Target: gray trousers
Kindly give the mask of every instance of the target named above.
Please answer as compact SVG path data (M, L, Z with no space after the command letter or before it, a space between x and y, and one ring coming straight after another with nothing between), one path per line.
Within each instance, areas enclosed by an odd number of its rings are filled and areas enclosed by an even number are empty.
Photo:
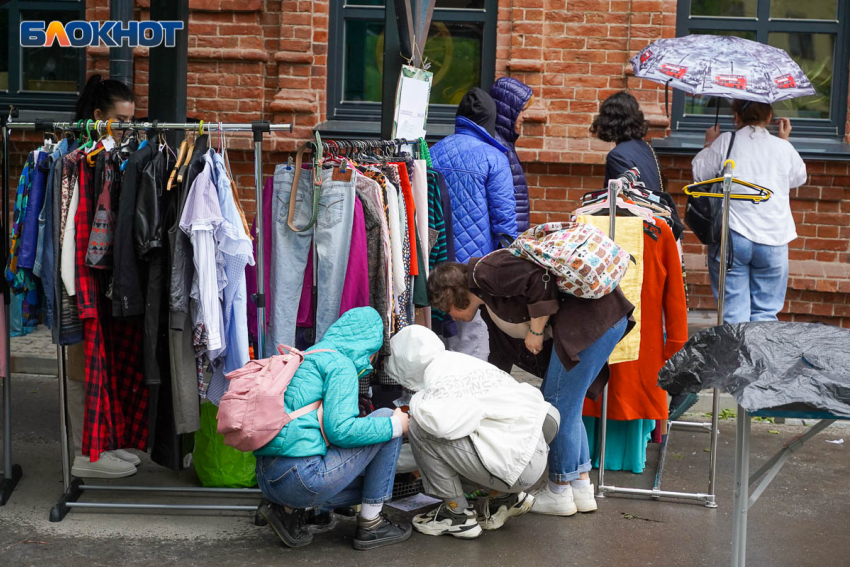
M487 362L490 354L489 331L486 323L477 312L475 318L470 322L456 321L458 334L456 336L443 339L447 349L451 351L466 354Z
M462 477L484 489L513 493L517 493L532 487L546 471L549 448L542 435L531 460L516 482L511 487L492 476L480 461L469 437L453 440L439 439L426 432L411 417L408 435L411 447L422 477L424 491L430 496L446 500L463 497Z

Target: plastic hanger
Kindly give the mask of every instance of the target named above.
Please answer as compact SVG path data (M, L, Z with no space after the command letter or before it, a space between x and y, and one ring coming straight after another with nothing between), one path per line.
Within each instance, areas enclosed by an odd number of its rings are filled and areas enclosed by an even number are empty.
M760 191L758 195L750 194L731 193L728 198L739 200L747 200L755 203L759 203L767 200L774 194L771 190L759 185L755 184L733 177L732 183ZM694 191L693 189L697 187L724 182L724 176L715 178L690 184L684 187L684 191L688 196L699 197L723 198L723 193ZM723 170L729 165L733 171L735 167L735 160L728 159L723 163Z
M176 179L177 174L186 156L188 147L188 143L185 138L181 143L178 152L177 159L169 177L166 187L167 191L171 190Z
M186 154L184 163L180 167L178 171L177 178L178 183L182 183L187 170L188 165L190 160L194 153L194 149L195 143L196 138L194 136ZM199 136L203 134L203 129L204 121L200 119L199 126Z

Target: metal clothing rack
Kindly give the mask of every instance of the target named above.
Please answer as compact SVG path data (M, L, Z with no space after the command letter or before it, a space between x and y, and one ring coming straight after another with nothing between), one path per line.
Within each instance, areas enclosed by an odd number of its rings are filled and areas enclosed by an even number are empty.
M653 489L642 489L605 485L605 461L607 425L608 387L606 383L602 396L602 403L598 449L599 462L597 488L597 498L603 498L608 494L619 494L649 496L656 500L663 498L700 501L708 508L716 508L716 469L718 433L719 393L717 389L713 389L713 408L711 424L676 421L668 421L668 431L662 441ZM710 444L710 458L707 493L670 491L660 490L669 439L673 428L709 431L711 435ZM729 201L732 183L732 172L726 172L723 179L723 210L721 240L721 252L717 318L717 325L723 324L727 259ZM623 178L610 180L608 186L608 198L610 203L615 203L616 196L622 188ZM616 210L613 204L610 216L609 237L613 240L615 236Z
M72 508L137 510L141 509L152 510L235 511L256 512L257 505L211 504L158 504L139 502L78 502L85 491L102 492L118 492L171 493L187 496L210 495L255 497L261 493L259 489L208 488L204 487L168 487L100 485L85 483L80 479L71 477L67 427L65 350L63 346L57 345L59 385L60 430L64 492L50 512L50 522L61 522ZM262 211L262 146L263 134L277 131L292 132L292 124L273 124L267 121L256 121L249 123L214 123L123 122L112 121L110 127L117 129L176 130L208 132L235 131L252 132L254 144L254 168L257 211ZM260 275L257 279L257 293L254 297L257 313L258 332L257 337L259 352L263 353L265 318L263 238L263 214L257 214L257 268ZM62 130L84 130L86 126L78 122L54 122L38 120L30 123L9 122L9 129L45 131ZM107 122L98 122L95 127L106 126ZM4 157L8 157L8 150L4 142ZM6 414L8 431L9 412L7 408ZM9 445L5 452L9 461ZM7 189L4 181L4 197ZM254 521L261 521L257 515Z
M5 505L9 500L17 484L22 476L22 468L12 463L12 428L11 405L11 355L10 336L11 332L10 307L11 293L9 287L3 277L2 286L3 300L1 304L3 311L0 315L4 318L6 326L5 336L0 338L5 342L5 365L6 371L3 380L2 396L3 400L3 459L0 471L0 506ZM9 217L8 213L9 193L9 157L7 117L0 115L0 134L3 142L2 195L3 203L2 234L0 241L3 250L4 266L9 253Z

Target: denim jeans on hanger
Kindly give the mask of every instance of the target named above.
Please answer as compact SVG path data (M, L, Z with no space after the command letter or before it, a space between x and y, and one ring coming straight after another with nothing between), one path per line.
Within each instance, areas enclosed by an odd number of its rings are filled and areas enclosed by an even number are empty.
M269 325L271 339L266 342L266 357L276 353L277 344L294 345L297 314L301 297L304 274L314 235L318 253L318 278L316 332L317 342L338 318L350 248L355 199L355 178L353 174L350 181L331 180L332 170L324 171L316 225L303 232L293 232L287 224L294 168L281 163L275 169L272 211L273 231L273 245L271 275L271 311ZM306 226L312 215L313 193L313 180L311 170L304 169L300 177L296 198L294 225L299 228Z

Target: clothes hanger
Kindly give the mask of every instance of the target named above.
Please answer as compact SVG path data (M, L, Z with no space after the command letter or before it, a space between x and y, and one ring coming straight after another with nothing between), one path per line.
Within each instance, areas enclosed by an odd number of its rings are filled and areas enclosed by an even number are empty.
M187 155L185 160L178 171L177 180L180 183L182 183L188 168L189 162L194 154L194 150L196 138L193 135L192 141L188 149ZM204 121L200 119L199 126L199 136L203 135L203 129Z
M177 174L187 154L188 144L187 140L184 137L179 147L176 161L169 176L166 186L166 190L170 191L175 183Z
M760 194L747 194L731 193L728 198L739 200L747 200L757 204L768 199L772 196L773 192L765 187L733 177L732 183L757 190ZM696 197L710 197L714 198L723 197L723 193L694 191L693 189L701 186L710 185L723 182L725 178L721 176L709 180L693 183L684 187L684 191L686 195ZM723 164L724 171L728 163L733 171L736 163L732 160L728 159Z
M105 125L107 132L107 137L105 138L101 137L100 141L113 140L111 125L115 120L114 119L110 119L104 123L97 121L95 127L96 131L100 134L99 130L101 125ZM101 145L87 154L86 160L89 166L94 166L96 161L95 156L106 149L105 143L101 143ZM113 148L114 146L114 140L113 142Z

